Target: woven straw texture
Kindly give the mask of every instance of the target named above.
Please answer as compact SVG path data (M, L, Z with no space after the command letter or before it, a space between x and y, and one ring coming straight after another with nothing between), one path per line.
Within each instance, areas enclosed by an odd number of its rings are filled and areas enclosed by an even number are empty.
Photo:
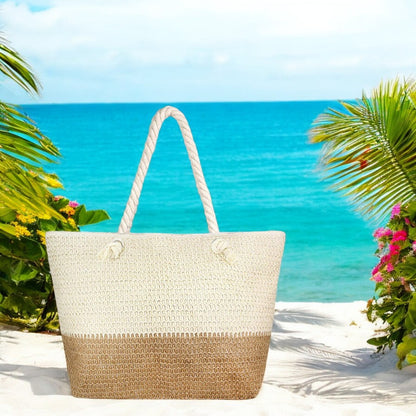
M268 351L270 336L220 336L188 335L184 336L136 336L85 338L63 336L69 374L71 380L72 394L80 397L126 399L132 398L153 399L249 399L257 395L262 383Z
M285 237L284 233L277 231L220 233L190 130L185 118L178 110L168 106L158 112L153 119L128 203L117 233L102 233L46 232L48 255L56 297L72 392L77 397L102 398L246 399L256 396L262 383L273 320L276 290ZM177 119L184 137L204 209L210 233L182 235L168 234L130 234L129 230L139 202L140 193L161 124L169 115Z

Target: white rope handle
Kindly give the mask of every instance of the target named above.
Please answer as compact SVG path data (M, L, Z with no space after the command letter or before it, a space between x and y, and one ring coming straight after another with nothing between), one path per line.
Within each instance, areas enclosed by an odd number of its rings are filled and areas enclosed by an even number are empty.
M203 174L196 146L188 123L182 112L172 106L167 106L157 111L151 122L148 135L129 198L117 232L122 233L130 232L135 214L137 210L140 196L144 180L148 170L151 158L155 149L160 129L165 119L172 117L176 120L180 128L185 144L187 150L196 184L203 206L209 232L214 233L220 232L218 226L212 203L211 196L206 184Z

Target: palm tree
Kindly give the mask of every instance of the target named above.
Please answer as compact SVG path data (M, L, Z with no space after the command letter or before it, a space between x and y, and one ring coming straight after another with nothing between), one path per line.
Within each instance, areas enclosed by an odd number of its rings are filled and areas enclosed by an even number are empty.
M332 181L331 187L346 196L366 218L379 221L384 219L393 205L400 202L405 203L416 198L416 82L412 80L401 81L397 79L393 81L383 82L372 93L368 98L364 93L361 99L353 103L341 102L342 110L330 108L316 119L310 131L310 138L313 143L323 143L320 160L322 166L327 173L325 178Z
M55 217L59 214L48 206L47 199L50 194L49 188L55 188L62 187L56 175L45 172L41 166L41 162L54 162L59 155L59 151L47 137L42 134L31 119L19 111L16 106L9 104L0 101L0 206L16 210L25 209L33 213L46 212ZM38 95L40 88L40 83L34 75L30 67L20 55L10 47L4 38L0 36L0 71L7 77L12 80L30 94Z

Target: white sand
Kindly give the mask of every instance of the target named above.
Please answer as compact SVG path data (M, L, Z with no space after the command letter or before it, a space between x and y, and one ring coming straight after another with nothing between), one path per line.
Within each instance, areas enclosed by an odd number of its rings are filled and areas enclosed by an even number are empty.
M405 371L397 371L395 350L379 356L373 356L374 349L366 344L366 339L372 335L374 328L360 311L365 307L365 302L323 304L319 303L286 303L280 302L276 304L277 310L264 382L258 398L246 401L198 401L100 400L78 399L71 396L65 366L63 347L59 336L24 333L3 326L0 334L0 414L5 416L48 415L82 415L93 416L118 415L277 415L332 415L336 416L371 415L384 416L416 414L416 368Z

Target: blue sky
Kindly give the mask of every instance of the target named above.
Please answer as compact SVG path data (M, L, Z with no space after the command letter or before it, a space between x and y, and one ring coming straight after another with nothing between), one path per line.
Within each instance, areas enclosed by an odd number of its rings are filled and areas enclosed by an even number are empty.
M369 91L383 79L416 75L416 2L409 0L250 0L74 0L0 1L0 28L12 44L31 64L44 86L41 98L31 99L7 81L1 80L1 98L14 103L122 102L236 101L346 99L359 97L363 89Z

